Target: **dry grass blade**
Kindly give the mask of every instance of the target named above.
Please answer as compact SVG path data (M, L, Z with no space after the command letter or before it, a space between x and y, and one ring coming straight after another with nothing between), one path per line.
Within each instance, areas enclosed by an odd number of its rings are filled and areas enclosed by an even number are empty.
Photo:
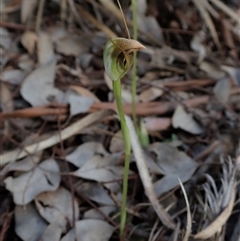
M117 36L112 30L105 25L101 23L89 13L83 9L80 5L76 5L77 10L78 10L81 15L82 16L94 24L98 29L103 31L109 38L116 38Z
M207 239L211 237L218 232L226 225L227 221L231 214L234 206L234 202L236 193L236 167L230 158L227 163L223 164L222 173L222 177L221 179L222 185L219 191L215 190L217 189L215 182L211 176L207 177L208 182L203 185L203 187L207 196L207 201L209 210L207 213L210 219L216 218L205 228L201 231L194 235L194 239ZM219 215L216 217L217 213Z
M139 174L143 184L145 192L151 203L158 216L162 222L165 226L171 229L174 229L176 225L175 224L172 220L169 214L165 211L163 207L159 202L155 194L153 189L153 185L151 181L151 178L148 171L145 160L144 155L139 142L132 120L127 116L126 115L126 119L127 125L129 129L132 147L136 162L139 172Z
M43 13L45 2L45 0L40 0L39 3L37 15L36 24L36 32L39 32L41 27Z
M207 26L210 32L215 43L219 50L221 50L221 47L217 32L216 31L215 27L211 18L203 3L204 0L193 0L194 3L198 9L203 18L204 19Z
M54 133L48 138L44 140L34 144L32 144L28 146L23 149L22 148L18 148L12 151L10 151L1 155L0 156L0 167L4 166L5 165L10 162L13 162L17 160L27 156L31 154L36 153L52 146L72 136L77 134L82 130L88 126L96 122L109 115L109 111L104 110L102 111L96 112L89 115L77 121L71 125L67 127L60 132L58 131Z
M187 241L189 240L189 236L191 235L192 224L191 226L192 223L192 221L190 207L187 195L184 187L180 179L178 177L180 185L180 186L183 192L187 208L187 220L186 231L184 236L183 241Z
M225 209L209 226L195 235L194 236L195 239L207 239L211 237L223 227L223 225L225 225L232 212L233 206L234 208L234 203L236 191L236 190L235 186L232 190L232 191L228 206Z
M214 5L220 9L226 14L234 20L237 22L235 23L239 23L239 16L231 9L221 1L219 0L207 0L213 3Z

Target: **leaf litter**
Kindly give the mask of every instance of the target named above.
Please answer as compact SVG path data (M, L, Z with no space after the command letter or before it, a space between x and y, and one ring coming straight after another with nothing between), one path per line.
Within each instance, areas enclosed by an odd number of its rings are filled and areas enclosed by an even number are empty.
M0 202L0 240L51 240L112 241L119 240L119 216L122 193L124 147L114 101L111 82L103 72L102 51L108 37L125 36L120 10L112 1L85 1L80 4L71 0L61 1L8 1L1 2L3 17L0 22L1 107ZM127 219L126 240L228 240L235 241L239 233L238 201L239 183L239 162L240 110L239 39L237 32L240 7L233 1L208 0L200 1L142 1L137 4L139 39L148 49L138 52L136 111L138 122L147 140L146 145L141 146L132 122L128 117L132 144L131 169L129 176L129 191L127 205ZM125 114L132 115L131 70L123 80L123 98ZM128 26L131 33L133 24L131 4L121 1Z

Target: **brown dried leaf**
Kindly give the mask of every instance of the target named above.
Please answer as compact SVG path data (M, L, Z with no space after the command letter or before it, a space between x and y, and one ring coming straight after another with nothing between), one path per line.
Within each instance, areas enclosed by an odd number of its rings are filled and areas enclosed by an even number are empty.
M162 95L163 91L160 89L155 87L151 87L146 90L142 91L140 95L139 96L139 101L145 102L149 102L154 100Z
M111 153L119 152L124 150L124 143L121 130L119 132L118 130L115 134L114 132L114 136L111 138L110 145L109 149Z
M36 44L38 40L38 37L36 33L30 31L26 31L21 37L21 42L24 47L28 52L29 54L33 54L35 50Z

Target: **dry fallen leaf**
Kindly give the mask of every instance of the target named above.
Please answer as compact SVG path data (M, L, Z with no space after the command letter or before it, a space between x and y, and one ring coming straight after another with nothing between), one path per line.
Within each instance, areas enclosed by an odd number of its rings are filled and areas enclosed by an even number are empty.
M53 191L57 189L60 183L59 168L55 160L49 159L44 161L31 171L21 174L18 176L13 178L12 176L7 177L4 181L6 185L6 189L10 191L13 195L14 203L20 205L25 205L29 203L38 195L43 192L48 191Z
M32 203L25 206L20 206L16 205L14 210L15 226L15 231L18 236L24 241L39 241L43 233L47 226L47 224L41 217L33 204Z
M198 61L200 64L204 58L205 58L207 54L207 50L205 46L204 47L203 43L206 37L206 34L202 31L201 31L197 33L193 38L190 45L192 50L193 50L199 54Z
M86 142L81 145L72 152L66 156L66 160L78 167L81 168L87 161L95 156L95 155L100 154L104 156L107 156L108 154L106 150L104 148L102 144L103 143L93 142Z
M4 70L1 74L1 80L3 80L3 81L14 85L18 85L22 83L23 80L25 75L23 71L18 69L7 69L9 70Z
M1 43L0 47L6 50L7 50L11 47L12 43L12 38L11 40L10 34L7 29L0 27L0 35Z
M56 59L53 48L53 44L50 37L47 33L43 32L40 32L38 36L37 48L38 62L40 65L41 66L48 64L52 62Z
M140 95L139 93L139 101L145 102L149 102L154 100L162 95L163 91L163 90L160 89L155 87L151 87L146 90L142 91Z
M143 123L145 127L148 131L160 131L167 130L171 125L171 120L170 118L158 117L146 117L144 118L143 119Z
M36 0L24 0L22 1L21 12L21 21L22 23L26 23L26 22L30 17L32 15L33 11L36 6L38 1Z
M39 106L48 104L52 102L55 102L59 100L63 100L64 96L64 93L54 87L55 69L56 65L55 62L43 67L39 67L30 73L25 79L21 87L20 92L23 98L27 101L33 106Z
M102 206L104 207L100 207L96 210L97 209L91 209L87 211L84 213L84 217L82 218L87 219L92 219L105 220L105 218L102 213L103 213L107 216L108 216L112 213L116 212L117 210L116 206ZM99 211L99 210L102 212L101 214Z
M35 203L38 210L40 214L44 219L50 223L56 223L62 230L62 232L66 232L67 225L70 223L72 227L73 223L72 216L73 218L72 198L71 193L66 189L62 187L61 187L56 190L57 191L46 192L39 194L35 199ZM79 217L79 211L78 204L76 199L73 200L74 204L75 215L75 221L77 221Z
M231 84L228 78L224 78L220 80L219 80L214 87L213 91L216 96L223 102L226 103L228 101L230 94L231 88Z
M175 110L172 119L172 124L174 128L179 128L183 130L192 134L198 135L203 133L204 131L204 130L199 123L194 120L191 114L187 113L181 105L179 105Z
M218 80L226 77L226 73L220 68L216 65L212 63L205 61L204 61L200 63L199 68L206 73L209 78L216 80Z
M111 183L105 183L104 186L112 190L113 191L118 191L119 189L119 184L111 181L122 178L124 172L124 168L121 166L115 166L110 164L116 159L116 157L112 155L105 157L99 156L101 155L97 155L87 161L81 168L72 173L72 175L86 179L95 181L100 182L109 182Z
M139 29L149 35L153 38L158 42L160 43L164 41L163 37L162 30L159 25L155 17L154 17L150 15L146 16L147 5L147 1L145 0L140 0L142 1L138 1L137 8L138 15L137 20L138 25ZM146 38L143 34L141 37L142 38L143 38L146 42L148 38Z
M58 222L52 222L54 223L50 223L45 230L41 238L41 241L59 241L61 237L62 232L62 228L59 226Z
M114 132L114 136L111 138L110 145L109 149L111 153L119 152L124 150L124 143L121 130L117 131L115 134Z
M198 166L198 164L189 157L183 152L179 151L177 148L165 143L156 142L152 144L147 147L146 157L146 161L149 168L152 173L161 174L165 175L164 177L154 183L154 189L157 196L159 196L175 187L179 186L178 178L184 183L190 179Z
M95 182L86 182L85 180L78 183L77 182L76 188L76 192L83 196L88 198L93 201L101 205L114 205L114 203L112 199L111 199L107 190L102 185Z
M63 38L58 39L56 42L56 51L59 53L66 55L71 55L77 57L84 53L85 53L89 52L89 48L90 42L85 37L79 36L74 36L73 34L69 33L68 35Z
M24 47L28 52L31 56L34 53L37 41L38 41L38 38L37 34L31 31L26 31L21 37L21 42Z
M73 116L78 114L87 112L90 108L94 102L94 99L91 97L81 96L74 91L73 91L69 89L65 93L64 100L65 102L70 104L70 115Z
M75 230L73 229L68 232L61 240L62 241L74 241L72 240L81 241L108 241L112 235L114 230L114 227L113 227L107 223L101 220L87 219L76 222L75 226Z

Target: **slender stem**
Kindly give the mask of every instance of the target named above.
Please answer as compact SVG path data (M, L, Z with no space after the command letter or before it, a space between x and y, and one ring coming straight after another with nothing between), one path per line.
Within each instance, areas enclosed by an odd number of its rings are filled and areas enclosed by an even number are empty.
M126 207L127 199L128 183L129 167L130 163L131 145L130 136L128 128L126 123L125 116L123 110L121 96L121 82L122 81L118 80L117 81L113 81L113 89L116 101L118 112L119 117L120 119L121 129L125 145L125 164L124 168L123 187L123 194L121 210L120 234L121 238L124 234L125 225L126 221Z
M136 73L137 71L137 63L136 58L137 54L135 51L133 54L133 59L132 76L131 88L132 92L132 116L134 125L137 131L137 125L136 108L136 101L135 103L137 85ZM133 19L133 37L136 41L138 36L137 21L137 15L136 0L131 0L132 9Z

